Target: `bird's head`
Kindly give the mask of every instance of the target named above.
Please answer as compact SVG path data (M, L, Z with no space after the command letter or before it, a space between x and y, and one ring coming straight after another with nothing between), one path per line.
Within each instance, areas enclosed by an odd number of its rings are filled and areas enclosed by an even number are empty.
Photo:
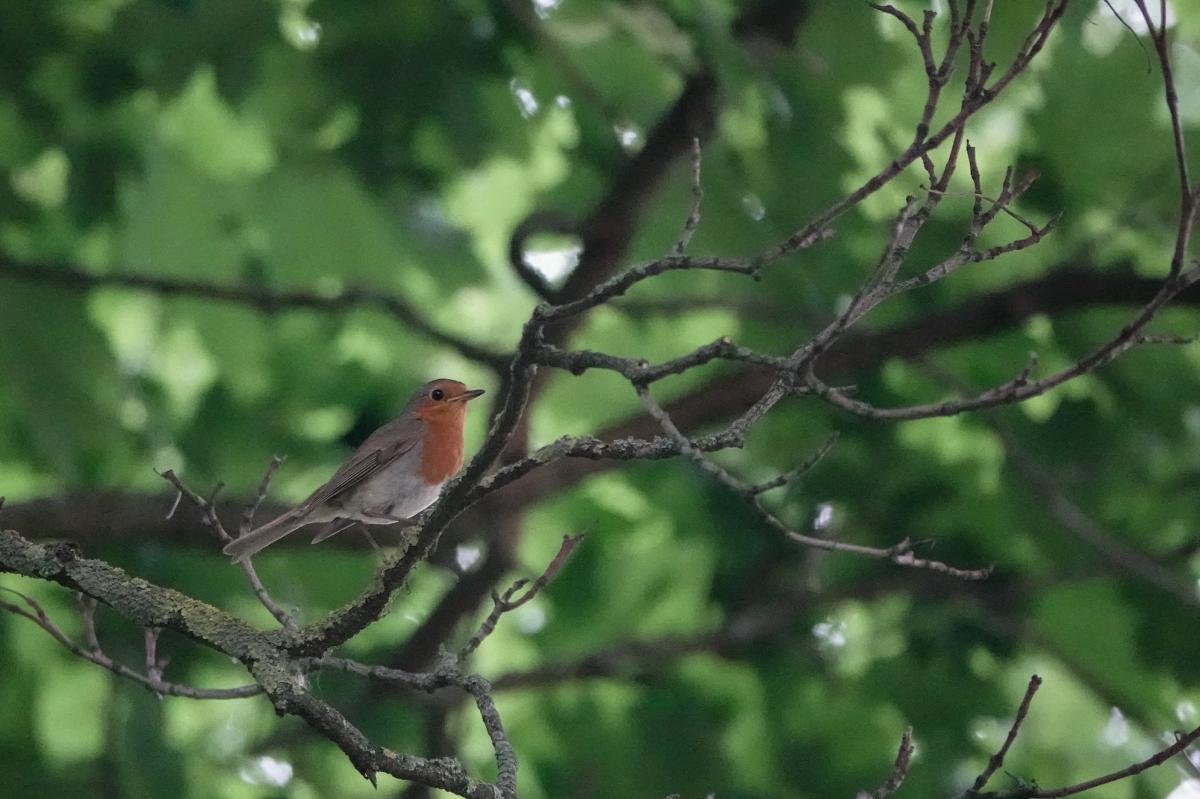
M460 381L449 379L436 379L425 384L416 391L408 403L408 409L415 416L428 422L437 421L461 420L465 415L467 402L483 394L483 389L469 389Z

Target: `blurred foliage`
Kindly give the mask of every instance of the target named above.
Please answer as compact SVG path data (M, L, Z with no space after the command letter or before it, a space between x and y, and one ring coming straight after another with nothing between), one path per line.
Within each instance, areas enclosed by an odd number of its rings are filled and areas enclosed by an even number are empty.
M283 290L365 287L406 297L437 325L498 349L511 346L535 300L505 261L510 231L535 208L586 215L701 62L721 81L718 129L704 147L705 208L693 252L744 255L765 247L876 170L910 137L926 88L915 48L897 23L851 0L816 2L791 49L732 39L733 0L622 2L615 0L358 0L8 0L0 4L0 251L17 260ZM774 499L788 520L884 547L907 535L936 542L935 557L965 567L995 562L998 571L982 588L793 547L756 523L734 497L678 461L635 465L596 476L528 513L519 558L532 571L546 563L563 531L594 531L556 583L482 647L475 666L490 677L640 638L702 634L738 612L806 591L776 635L739 650L655 662L621 677L499 693L498 703L520 757L522 797L847 797L884 779L904 725L916 727L917 755L903 796L945 796L966 785L1001 741L1031 671L1047 679L1006 769L1047 786L1089 777L1147 755L1165 730L1198 723L1196 611L1103 564L1045 513L987 420L969 416L890 425L858 422L810 400L792 400L754 429L748 446L718 459L754 480L794 466L836 429L843 437L820 467ZM274 490L286 500L303 496L420 381L447 374L495 388L491 373L375 311L261 313L247 307L113 290L82 293L0 277L0 490L11 502L73 490L162 490L153 468L175 468L196 486L222 481L248 496L273 452L290 455ZM1177 195L1161 86L1147 47L1095 0L1079 0L1035 68L969 130L990 187L1010 162L1043 174L1021 209L1038 220L1062 212L1062 229L1038 247L888 303L865 326L920 320L967 297L1044 274L1067 260L1158 277L1168 264ZM266 701L160 701L69 655L33 624L0 616L0 755L5 796L264 797L377 796L334 746L273 715ZM1200 349L1138 349L1110 367L998 417L1022 450L1060 478L1062 488L1115 537L1172 567L1187 585L1200 578ZM637 288L635 300L720 299L724 305L678 314L614 306L594 312L576 344L656 360L727 334L764 351L786 352L853 290L876 255L891 215L924 176L913 171L845 217L832 240L757 282L716 274L670 275ZM1010 378L1036 349L1046 370L1068 363L1119 328L1128 312L1110 307L1045 319L853 377L862 396L880 403L921 402L945 393L939 374L978 388ZM369 552L283 547L262 557L260 573L282 601L311 618L353 596L375 567ZM92 550L136 573L267 623L239 574L215 554L151 542ZM635 396L620 378L554 374L532 417L532 443L597 429L638 410ZM324 674L315 686L390 748L427 754L423 706L390 695L365 703L361 681ZM455 578L429 567L349 652L385 659ZM681 160L641 220L630 259L658 255L674 240L689 203L688 167ZM1200 139L1200 2L1173 0L1181 107L1194 142ZM240 667L166 633L170 678L207 685L244 682ZM970 207L962 197L947 201L914 248L917 263L956 248ZM989 55L1003 66L1042 3L997 2ZM459 709L449 725L471 770L491 774L491 749L474 713ZM1173 765L1093 793L1113 799L1168 796L1181 778ZM59 589L4 576L0 585L32 594L73 634L80 633L71 598ZM100 635L111 655L140 664L140 633L101 609ZM681 395L724 369L717 366L663 384L663 395ZM1157 322L1162 332L1194 333L1196 313L1180 309ZM486 415L474 415L469 447L481 440Z

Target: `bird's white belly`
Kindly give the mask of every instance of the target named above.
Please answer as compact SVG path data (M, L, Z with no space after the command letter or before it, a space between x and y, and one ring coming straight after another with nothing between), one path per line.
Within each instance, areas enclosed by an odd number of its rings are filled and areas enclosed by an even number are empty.
M442 484L429 485L420 475L418 469L413 469L411 463L405 463L406 458L402 458L372 476L355 490L352 497L345 502L345 506L372 515L384 515L401 518L411 518L434 502L439 496Z

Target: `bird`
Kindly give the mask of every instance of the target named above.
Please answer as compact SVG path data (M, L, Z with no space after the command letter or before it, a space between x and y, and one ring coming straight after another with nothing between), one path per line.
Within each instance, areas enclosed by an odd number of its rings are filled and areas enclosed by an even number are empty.
M464 461L464 424L468 402L484 393L482 389L469 389L460 381L442 378L429 381L414 392L399 416L374 431L332 477L301 503L272 520L234 539L222 549L237 564L305 525L342 520L372 524L394 524L407 521L437 500L444 483L458 472ZM340 527L330 526L313 538L314 545L353 524Z

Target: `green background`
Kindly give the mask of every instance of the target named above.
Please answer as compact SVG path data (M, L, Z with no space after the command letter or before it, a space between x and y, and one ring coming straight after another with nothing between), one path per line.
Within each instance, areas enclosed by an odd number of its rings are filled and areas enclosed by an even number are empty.
M799 548L762 526L733 494L680 460L620 466L549 497L520 519L519 574L539 572L565 532L591 531L558 580L532 604L504 620L472 662L489 679L640 642L609 676L496 693L520 760L522 797L849 797L884 780L903 727L913 724L918 753L902 796L947 796L967 785L1002 739L1031 672L1046 680L1006 769L1046 787L1081 780L1147 756L1170 730L1198 724L1199 609L1107 563L1058 521L1014 463L1024 456L1112 537L1163 565L1194 599L1200 571L1200 347L1140 347L1107 369L999 414L888 424L861 421L809 399L786 400L719 462L751 480L766 479L806 458L835 430L842 437L824 463L768 501L795 526L877 546L929 538L927 553L960 567L997 566L982 585ZM8 261L326 294L358 286L406 298L437 326L495 350L511 349L536 299L506 261L511 230L539 208L585 217L698 68L711 68L719 83L715 129L704 143L705 206L692 253L740 255L762 251L879 169L908 143L926 88L915 47L897 23L854 0L813 2L793 45L732 36L735 2L348 0L4 0L0 9L0 247ZM272 491L282 501L302 499L423 380L448 375L494 391L496 375L375 310L263 312L235 304L15 279L0 267L0 492L13 508L38 497L116 492L167 495L153 469L174 468L200 490L224 480L229 496L249 497L273 452L289 455ZM1018 208L1039 222L1061 213L1061 229L1039 246L889 302L864 322L864 331L921 323L969 299L1073 265L1105 275L1164 276L1176 221L1175 159L1150 48L1091 0L1075 2L1037 65L968 129L990 191L1010 163L1043 175ZM0 757L4 796L257 797L400 796L406 787L386 777L376 793L336 748L256 699L220 703L158 698L68 654L32 623L0 616ZM591 312L572 344L657 361L725 335L766 352L788 353L830 315L868 272L897 209L924 176L913 170L838 221L834 239L770 269L761 282L704 272L672 275L640 285L628 301ZM891 406L940 398L951 384L983 388L1013 377L1033 350L1048 374L1116 333L1134 308L1121 300L1000 325L996 333L840 376L869 401ZM470 706L441 709L331 673L314 685L380 744L425 755L447 742L476 775L494 772L490 744ZM217 549L164 536L106 542L82 513L75 523L86 552L265 624L271 621ZM318 550L284 544L258 559L275 597L310 620L354 597L377 563L368 549L334 541ZM599 430L640 411L630 385L612 373L554 374L531 412L531 443ZM383 663L457 579L452 569L424 567L381 622L345 647L350 656ZM689 165L680 158L641 213L627 261L657 256L673 243L689 205ZM1185 127L1200 127L1200 3L1177 0L1174 55ZM167 679L209 686L245 682L238 665L166 633ZM950 197L916 243L911 269L954 250L969 218L970 198ZM997 2L987 54L1004 68L1042 3ZM1186 772L1178 762L1095 792L1095 797L1167 797ZM57 588L4 575L0 584L33 595L67 631L79 634L72 596ZM101 608L98 631L109 654L137 667L142 633ZM715 365L655 386L662 400L684 395L730 367ZM768 621L769 631L730 641L705 637L745 615ZM1186 307L1162 314L1157 332L1195 333L1198 315ZM478 446L487 420L478 407L468 423L468 453ZM263 757L292 766L286 784L273 786ZM1021 227L1001 218L986 243L1007 241ZM487 525L466 532L464 548L487 547ZM481 608L449 640L461 643Z

